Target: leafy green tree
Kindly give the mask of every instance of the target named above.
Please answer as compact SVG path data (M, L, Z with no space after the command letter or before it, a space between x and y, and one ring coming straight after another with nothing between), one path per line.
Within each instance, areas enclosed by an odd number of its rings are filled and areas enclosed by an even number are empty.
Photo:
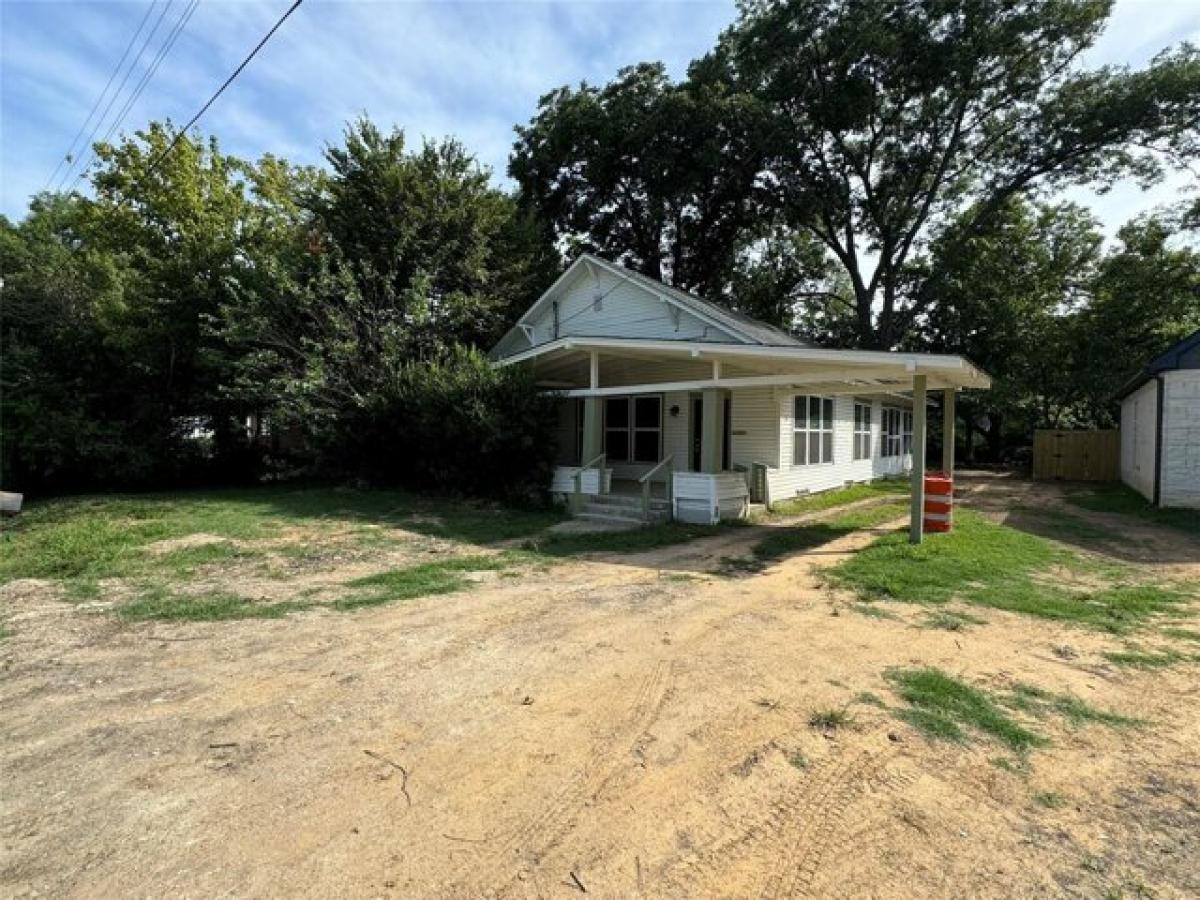
M1114 397L1121 385L1148 361L1200 327L1200 252L1186 242L1187 234L1177 231L1166 219L1150 216L1127 223L1117 235L1121 245L1103 259L1092 287L1093 299L1077 318L1075 342L1074 371L1082 390L1082 401L1090 421L1101 426L1116 424L1119 412Z
M136 478L153 464L123 412L130 400L119 388L124 359L112 344L100 311L115 303L133 275L119 260L86 247L83 242L84 215L79 197L44 194L35 198L25 219L18 226L0 219L0 272L5 280L0 292L0 485L21 491L35 486L63 489L85 486L94 480Z
M1195 158L1200 114L1200 52L1187 44L1159 56L1145 70L1079 68L1079 55L1094 43L1110 14L1111 0L942 0L907 4L888 0L742 0L740 20L723 35L715 52L693 68L711 78L716 71L734 88L770 111L764 172L757 182L768 206L820 240L848 275L858 344L881 348L895 347L940 300L949 274L925 253L936 238L945 244L949 222L955 221L954 239L964 243L985 230L1011 197L1078 183L1109 185L1129 176L1148 183L1159 176L1164 162Z
M408 152L401 131L385 134L365 119L348 126L343 145L327 149L328 173L260 164L252 178L256 193L274 210L251 228L251 240L273 250L264 255L288 260L271 275L272 286L236 297L222 309L220 334L243 353L230 391L241 399L272 403L272 413L280 423L302 425L324 452L325 466L366 464L358 435L366 433L364 414L392 397L391 385L403 367L421 363L437 364L460 346L489 346L557 273L557 258L541 234L510 197L490 186L488 175L459 144L449 141Z
M1101 255L1102 236L1094 218L1081 208L1068 204L1034 206L1013 196L990 217L987 229L974 228L971 212L952 223L944 237L933 245L934 264L943 274L940 299L922 323L921 336L910 338L909 345L917 349L964 354L990 373L995 381L990 392L963 396L959 411L966 425L964 432L968 454L974 452L972 434L983 429L993 458L998 458L1011 438L1024 443L1034 428L1053 428L1089 424L1082 404L1087 385L1079 370L1078 313L1089 300ZM970 228L970 235L959 235L958 228Z
M728 85L699 75L681 84L672 83L660 62L621 69L615 80L604 86L562 87L542 97L534 120L519 129L508 171L520 187L521 201L536 213L554 239L574 250L590 250L685 290L716 298L725 293L747 233L759 220L752 192L763 161L761 142L762 109L754 97L733 94Z

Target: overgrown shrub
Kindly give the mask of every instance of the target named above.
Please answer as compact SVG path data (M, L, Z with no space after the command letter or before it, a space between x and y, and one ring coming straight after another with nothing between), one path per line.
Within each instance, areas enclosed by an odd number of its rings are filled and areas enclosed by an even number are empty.
M460 347L451 349L435 361L401 363L383 379L374 395L352 412L340 417L322 447L325 468L331 473L359 475L376 484L525 502L545 496L556 451L556 412L554 398L538 391L529 373L513 368L496 368L478 351Z

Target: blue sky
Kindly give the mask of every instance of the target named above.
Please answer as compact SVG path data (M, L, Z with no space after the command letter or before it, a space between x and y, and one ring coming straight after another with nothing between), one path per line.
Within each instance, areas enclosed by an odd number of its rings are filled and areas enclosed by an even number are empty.
M561 84L606 81L622 66L646 60L664 60L674 76L682 74L689 60L707 50L735 14L733 0L572 0L568 2L500 2L307 0L201 122L202 130L218 135L226 151L252 158L268 151L301 162L319 162L323 144L337 141L344 123L364 111L382 125L401 125L412 138L454 134L502 178L515 124L528 121L540 95ZM30 194L41 189L84 119L151 0L0 0L0 212L14 219L22 217ZM200 0L194 15L121 128L130 131L153 119L187 120L282 13L291 0ZM1185 39L1200 42L1200 0L1118 0L1115 19L1087 62L1143 65L1157 50ZM1173 198L1188 182L1179 177L1147 194L1130 185L1099 198L1081 190L1071 196L1094 207L1110 231L1137 212ZM188 0L174 0L142 64L146 64ZM168 0L158 0L150 24Z

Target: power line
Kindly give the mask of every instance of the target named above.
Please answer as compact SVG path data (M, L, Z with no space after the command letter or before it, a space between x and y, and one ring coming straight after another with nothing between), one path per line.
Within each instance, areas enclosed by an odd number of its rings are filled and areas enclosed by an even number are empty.
M117 74L123 66L130 52L159 0L151 0L139 25L126 46L124 51L116 65L111 72L103 89L97 97L87 116L72 139L65 154L59 158L57 165L41 189L45 191L55 179L64 163L73 159L73 155L77 142L87 128L100 105L103 101Z
M143 42L136 56L123 76L117 89L109 99L87 140L86 146L90 149L93 145L98 134L113 105L124 89L125 85L162 23L174 0L167 0L166 4L160 12L150 32ZM61 190L66 184L74 169L76 161L72 161L59 184L57 189Z
M190 0L189 4L181 14L134 89L132 93L105 134L102 142L107 143L120 126L155 74L190 19L198 5L199 0Z
M108 143L124 121L154 76L198 6L199 0L189 0L153 57L102 138L101 143ZM87 174L88 166L84 166L76 176L75 184ZM93 156L89 164L95 161L95 152L93 147Z
M192 118L177 132L175 137L163 152L153 160L134 188L135 189L146 179L150 177L161 162L165 160L189 130L202 116L240 74L296 9L302 4L303 0L296 0L292 4L241 63Z

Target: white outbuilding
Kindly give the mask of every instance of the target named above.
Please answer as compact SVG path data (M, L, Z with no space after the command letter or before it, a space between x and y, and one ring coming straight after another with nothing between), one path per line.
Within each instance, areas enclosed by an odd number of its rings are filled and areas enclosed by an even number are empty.
M1121 480L1158 506L1200 508L1200 333L1199 329L1150 362L1121 390Z

